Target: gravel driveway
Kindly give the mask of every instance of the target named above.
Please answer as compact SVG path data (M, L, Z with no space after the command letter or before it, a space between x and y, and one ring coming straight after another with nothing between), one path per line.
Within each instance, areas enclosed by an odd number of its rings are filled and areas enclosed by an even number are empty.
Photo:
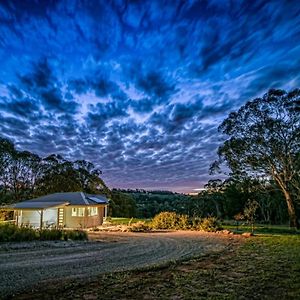
M206 234L198 232L178 231L176 232L142 233L120 233L112 232L94 233L90 235L90 241L84 242L37 242L0 245L0 298L11 295L36 285L45 285L49 281L76 278L87 279L102 273L134 269L164 263L173 260L182 259L197 255L204 255L216 251L221 251L235 240L234 237L212 234Z

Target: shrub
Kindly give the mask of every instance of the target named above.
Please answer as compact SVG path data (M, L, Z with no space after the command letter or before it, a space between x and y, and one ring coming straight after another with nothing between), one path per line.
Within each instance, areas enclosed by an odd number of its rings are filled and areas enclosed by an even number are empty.
M0 242L9 242L26 241L30 241L34 240L38 238L37 232L33 229L32 228L20 227L15 226L17 225L11 224L3 224L5 225L0 225Z
M157 229L188 229L190 226L188 216L184 215L179 215L174 212L162 212L160 213L154 217L151 223L152 228Z
M64 239L67 240L67 239L74 240L87 240L88 238L88 236L86 232L82 230L72 230L68 231L65 231L64 234Z
M43 229L39 231L39 236L40 240L61 240L63 236L63 231L58 229Z
M209 217L202 219L199 226L199 229L208 232L215 232L221 230L222 228L217 218L215 217Z
M135 223L128 227L127 231L132 232L143 232L150 231L151 229L151 227L149 225L142 221L138 221L140 222Z
M20 242L24 241L43 240L63 240L61 239L69 240L67 239L76 240L84 240L88 239L87 233L85 231L77 230L69 231L65 231L58 229L50 229L36 230L32 228L28 227L19 227L13 224L5 224L0 226L0 242Z

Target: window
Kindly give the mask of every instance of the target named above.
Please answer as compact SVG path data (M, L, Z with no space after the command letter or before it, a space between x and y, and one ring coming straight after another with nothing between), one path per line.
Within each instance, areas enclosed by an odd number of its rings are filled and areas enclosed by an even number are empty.
M73 206L71 215L74 216L83 217L85 214L85 208L80 207L78 208L74 208Z
M98 208L96 207L88 207L88 215L90 216L94 216L98 214Z
M76 208L72 208L72 216L77 216L77 209Z
M77 215L77 216L82 217L84 216L85 208L80 208L82 207L78 208Z

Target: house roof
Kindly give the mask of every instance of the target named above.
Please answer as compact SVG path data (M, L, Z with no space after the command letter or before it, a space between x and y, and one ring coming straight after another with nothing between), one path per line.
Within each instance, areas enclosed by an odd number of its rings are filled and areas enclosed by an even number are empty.
M28 201L24 201L19 203L6 206L6 208L19 209L44 209L54 207L64 206L70 204L67 202L39 202L33 201L35 202Z
M103 195L97 195L89 194L81 192L70 192L68 193L56 193L47 195L29 200L6 206L3 208L14 209L20 209L25 208L40 209L54 207L65 205L76 205L80 206L91 205L108 204L108 199Z

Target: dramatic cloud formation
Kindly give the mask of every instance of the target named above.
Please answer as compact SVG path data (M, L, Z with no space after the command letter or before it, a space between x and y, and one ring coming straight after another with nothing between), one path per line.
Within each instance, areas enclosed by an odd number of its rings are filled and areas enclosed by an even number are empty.
M300 87L300 7L298 1L223 1L219 0L203 1L124 1L120 0L112 1L4 1L0 1L0 135L11 139L21 148L43 155L57 153L72 159L88 159L102 169L104 178L110 187L158 189L168 189L176 191L191 191L202 186L209 178L209 164L216 158L216 150L222 139L217 132L218 125L228 114L250 99L260 95L272 87L288 89Z

